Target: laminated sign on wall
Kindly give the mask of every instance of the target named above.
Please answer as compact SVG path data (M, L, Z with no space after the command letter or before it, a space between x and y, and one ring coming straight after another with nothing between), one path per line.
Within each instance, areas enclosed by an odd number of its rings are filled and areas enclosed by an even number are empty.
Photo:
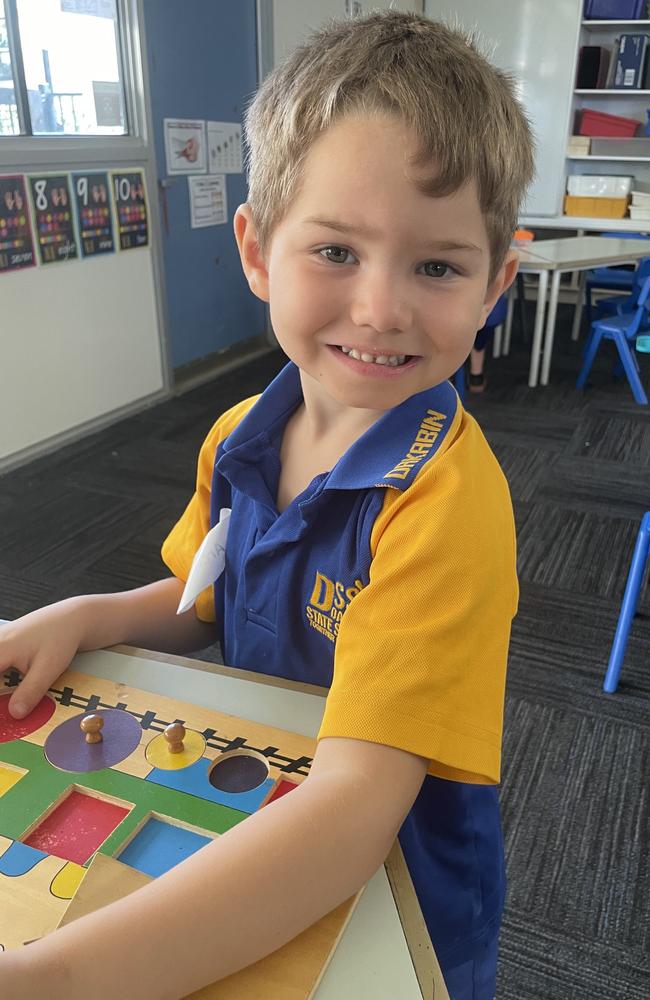
M119 245L121 250L126 250L146 246L148 242L148 222L144 173L140 170L124 172L113 171L111 174L117 214Z
M205 173L207 168L205 121L164 119L164 131L167 171L168 175L181 174Z
M216 122L207 121L207 138L210 173L241 173L243 169L241 127L239 123Z
M68 173L35 176L31 175L29 179L35 218L38 245L42 264L73 260L78 257L77 244L74 229L74 222Z
M188 177L190 204L191 228L201 228L226 223L228 219L225 179L225 175L213 175L201 177Z
M0 175L0 273L34 266L36 262L31 227L30 212L24 177L20 175Z
M110 193L110 182L107 172L73 173L73 189L76 203L81 252L84 257L113 252L115 248Z

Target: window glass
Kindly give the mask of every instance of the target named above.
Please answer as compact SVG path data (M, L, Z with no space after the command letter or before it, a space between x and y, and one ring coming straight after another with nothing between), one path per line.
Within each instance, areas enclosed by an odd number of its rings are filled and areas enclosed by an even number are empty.
M0 135L16 135L20 132L9 43L7 22L5 14L4 0L0 0Z
M127 130L119 51L116 0L17 0L21 45L32 124L32 134L124 135Z

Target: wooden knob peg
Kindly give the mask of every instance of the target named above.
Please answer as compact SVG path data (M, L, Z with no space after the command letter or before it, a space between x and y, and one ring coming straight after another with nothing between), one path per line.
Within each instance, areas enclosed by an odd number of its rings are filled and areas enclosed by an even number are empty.
M186 734L186 730L182 723L176 722L167 726L164 731L164 736L168 746L169 753L181 753L184 749L184 745L183 741Z
M94 714L84 716L80 723L80 728L85 734L85 741L89 744L93 744L101 742L103 738L101 732L104 725L104 720L100 715Z

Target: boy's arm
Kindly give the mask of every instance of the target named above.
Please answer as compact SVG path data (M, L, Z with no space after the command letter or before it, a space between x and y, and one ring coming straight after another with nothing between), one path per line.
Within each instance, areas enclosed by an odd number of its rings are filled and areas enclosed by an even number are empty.
M0 671L14 666L24 677L10 701L11 713L22 718L32 710L54 681L67 668L75 653L123 643L172 652L188 652L208 646L214 640L214 627L198 619L193 608L181 615L175 614L184 586L181 581L172 577L138 589L114 594L75 597L41 609L0 627Z
M41 991L54 1000L108 1000L120 995L138 1000L175 1000L264 957L358 891L384 860L425 778L426 761L406 752L381 745L346 739L323 739L319 744L310 776L296 790L264 808L143 889L24 948L0 958L0 994L19 1000L30 1000Z

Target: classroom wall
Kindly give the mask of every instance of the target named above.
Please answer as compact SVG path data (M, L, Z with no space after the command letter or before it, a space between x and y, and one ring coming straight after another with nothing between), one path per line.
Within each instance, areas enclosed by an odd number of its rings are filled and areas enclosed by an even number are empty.
M242 273L232 229L232 219L237 206L247 199L244 174L226 174L228 223L202 228L191 228L189 189L186 176L168 176L164 145L163 118L242 122L244 106L257 85L256 0L241 0L226 3L201 0L144 0L145 30L154 142L156 157L166 296L168 337L171 365L175 369L251 338L265 336L267 325L265 307L250 291Z

